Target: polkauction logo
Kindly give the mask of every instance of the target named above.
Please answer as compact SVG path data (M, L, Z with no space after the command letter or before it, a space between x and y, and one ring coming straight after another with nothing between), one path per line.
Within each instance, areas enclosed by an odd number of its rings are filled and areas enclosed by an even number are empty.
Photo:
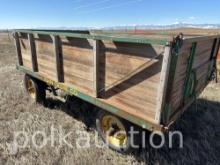
M95 136L91 137L87 131L83 131L67 132L66 134L64 130L60 125L58 129L51 125L50 132L42 131L38 131L34 132L31 134L25 131L20 131L14 132L14 136L13 140L12 145L13 150L17 150L19 149L33 147L39 150L46 146L46 145L50 145L52 147L61 147L66 146L70 148L75 148L80 149L89 148L93 145L94 145L99 148L107 147L108 145L109 144L100 143L99 137L97 132L95 132ZM138 135L142 140L141 147L144 148L146 147L147 140L148 138L149 142L150 146L156 149L162 148L165 144L167 144L165 140L165 135L161 132L152 132L149 136L144 130L143 132L137 131L135 131L133 127L131 127L129 132L130 138L130 143L133 148L139 148L140 146L134 143L135 142L134 137ZM179 142L179 148L183 148L183 136L181 132L180 131L177 131L173 132L169 132L168 140L169 148L173 148L173 137L175 136L178 138ZM159 137L160 141L160 142L155 144L154 140L155 136ZM69 139L71 139L71 135L74 135L74 142Z

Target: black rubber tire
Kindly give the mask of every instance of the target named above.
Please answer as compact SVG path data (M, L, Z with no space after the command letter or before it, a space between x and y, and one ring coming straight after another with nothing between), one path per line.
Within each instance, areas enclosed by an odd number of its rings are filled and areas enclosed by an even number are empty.
M24 79L24 83L25 89L31 99L36 103L44 104L45 103L46 95L46 85L42 82L26 74L25 73ZM33 85L35 89L35 98L33 98L31 97L29 92L28 89L28 81L32 81Z
M127 139L128 139L125 147L121 148L115 146L110 144L108 144L108 147L113 150L120 153L124 154L128 154L135 151L136 150L140 148L133 148L132 149L131 140L131 135L129 133L131 125L132 126L133 126L135 131L137 131L137 127L132 125L128 122L123 119L120 118L107 112L103 110L99 110L97 114L96 121L96 128L98 132L98 133L105 144L107 144L106 139L106 137L103 131L102 132L101 122L104 116L106 115L110 115L116 117L123 125L125 129L127 135ZM136 135L134 138L134 144L139 146L140 147L140 136Z

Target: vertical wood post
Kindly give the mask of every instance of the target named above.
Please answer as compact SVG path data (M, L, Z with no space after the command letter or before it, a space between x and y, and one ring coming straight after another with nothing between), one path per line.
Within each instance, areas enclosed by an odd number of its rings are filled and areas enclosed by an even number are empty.
M14 37L16 49L18 59L18 63L19 65L23 65L23 61L22 56L20 43L19 38L19 36L17 32L15 32L14 35Z
M60 40L60 37L58 36L52 36L54 49L55 59L56 65L57 81L60 82L64 82L63 64L62 49L62 44Z
M32 64L32 68L34 72L38 72L38 64L37 59L36 48L34 39L34 35L32 34L28 34L29 45L30 47L31 58Z
M99 42L101 41L97 40L94 40L93 43L93 49L94 57L93 55L94 59L93 79L94 77L93 86L93 91L94 89L93 93L94 97L98 97L99 86L98 81L98 71L99 65L98 67L99 61Z
M163 58L162 68L161 73L158 92L157 95L157 99L156 114L155 119L159 125L161 118L161 116L165 102L165 98L166 94L168 80L170 69L171 58L172 58L171 50L170 46L166 46Z

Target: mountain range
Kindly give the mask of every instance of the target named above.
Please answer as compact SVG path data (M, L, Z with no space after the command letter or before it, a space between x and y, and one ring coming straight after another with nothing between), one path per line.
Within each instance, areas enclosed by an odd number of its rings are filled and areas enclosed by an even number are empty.
M121 29L144 29L142 30L147 29L168 29L185 28L194 28L211 29L220 29L220 24L197 24L181 23L173 23L175 24L167 25L139 25L125 26L121 26L107 27L102 29L108 30L109 29L113 30L112 29L116 30Z

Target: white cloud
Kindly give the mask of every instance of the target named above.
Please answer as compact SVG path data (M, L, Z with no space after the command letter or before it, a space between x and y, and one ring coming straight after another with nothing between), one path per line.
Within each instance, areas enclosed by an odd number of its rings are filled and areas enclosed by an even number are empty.
M195 20L196 18L197 17L192 16L188 18L191 20Z

